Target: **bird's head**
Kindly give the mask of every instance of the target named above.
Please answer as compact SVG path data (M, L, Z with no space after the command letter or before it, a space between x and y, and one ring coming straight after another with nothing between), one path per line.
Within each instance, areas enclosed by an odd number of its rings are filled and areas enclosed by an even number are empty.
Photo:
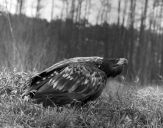
M101 65L100 69L106 73L107 75L107 77L114 77L118 75L122 72L124 65L127 65L128 64L128 60L124 58L112 59L108 59L104 58Z

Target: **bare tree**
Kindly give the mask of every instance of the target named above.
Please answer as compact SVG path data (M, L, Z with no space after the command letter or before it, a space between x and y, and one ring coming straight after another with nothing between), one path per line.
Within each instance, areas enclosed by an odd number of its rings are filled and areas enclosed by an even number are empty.
M121 0L118 0L118 16L117 21L118 27L120 24L120 19L121 7Z
M36 11L36 18L39 18L40 16L40 11L42 8L41 1L43 0L37 0Z
M97 23L101 23L108 22L109 18L109 14L111 10L111 4L110 0L100 0L101 6L102 6L98 13L97 19Z
M91 0L85 0L85 7L84 11L85 9L84 19L89 19L89 12L91 9Z
M128 1L129 0L124 0L124 5L123 12L122 21L122 25L125 26L126 18L127 11L128 7L127 9Z
M82 7L83 1L84 0L78 0L76 4L77 4L76 7L76 16L75 20L76 22L80 22L81 18Z
M135 13L136 9L135 11L136 7L136 0L130 0L130 4L129 19L128 23L129 25L129 32L130 30L129 37L129 41L127 46L126 47L127 49L125 50L129 52L127 52L127 56L129 59L130 63L129 70L131 70L132 74L135 74L136 68L135 70L135 66L136 62L135 64L135 59L134 57L136 53L135 49L136 45L135 42L136 42L134 38L134 33L135 35L134 30L135 32L134 28L135 20L135 15L136 15Z
M54 0L52 0L51 13L51 20L53 20L54 12Z
M71 0L71 4L70 8L69 17L70 19L74 19L75 11L75 0Z
M17 0L16 12L19 14L22 14L23 12L25 1L26 0Z
M130 5L129 18L129 22L128 20L129 27L133 28L134 27L135 17L135 12L136 4L137 0L130 0Z
M148 45L149 44L145 42L147 42L145 39L145 33L144 35L145 27L145 23L147 15L148 3L150 1L146 0L145 0L144 5L141 16L140 27L139 37L139 41L137 55L137 61L139 62L138 66L139 64L139 72L142 74L147 74L143 72L147 71L143 65L146 64L147 61L149 60L146 60L150 58L146 58L147 49ZM147 78L148 77L143 75L141 76L140 76L145 83L147 79ZM148 66L146 65L145 65L146 67ZM140 56L141 54L141 58Z

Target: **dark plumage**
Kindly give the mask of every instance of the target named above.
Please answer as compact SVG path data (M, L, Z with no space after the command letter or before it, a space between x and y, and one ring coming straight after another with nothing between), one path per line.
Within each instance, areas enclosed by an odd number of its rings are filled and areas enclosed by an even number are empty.
M116 76L122 72L123 66L125 64L127 64L127 60L123 58L117 59L107 59L100 57L75 57L77 58L73 58L61 61L55 64L49 68L38 74L31 79L31 83L28 88L28 89L23 96L27 96L33 99L38 103L43 103L44 106L51 106L56 105L61 106L67 104L72 104L78 102L83 104L88 102L89 101L94 100L99 97L103 90L106 84L107 78Z

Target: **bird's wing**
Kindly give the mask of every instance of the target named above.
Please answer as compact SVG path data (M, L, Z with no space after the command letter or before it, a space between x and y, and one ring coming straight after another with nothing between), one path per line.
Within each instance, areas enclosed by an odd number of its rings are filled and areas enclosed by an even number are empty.
M91 63L91 62L95 63L99 63L103 62L101 60L104 58L95 56L93 57L78 57L67 59L66 59L55 64L41 72L37 74L31 78L31 82L29 83L32 83L28 86L36 86L38 81L41 81L42 79L43 78L50 77L51 74L55 75L57 74L67 66L73 63L84 63L88 62Z
M65 94L75 94L73 95L68 95L72 98L77 100L80 99L88 97L90 95L97 93L103 89L106 83L106 74L102 71L97 68L93 65L90 65L78 63L78 64L75 63L68 66L57 75L53 77L48 80L45 80L42 85L35 94L35 97L38 97L43 95L47 96L55 96Z
M76 57L68 59L66 59L57 63L46 69L44 71L48 72L58 68L61 68L66 66L71 63L75 63L78 62L76 63L87 62L100 62L103 58L102 57L94 56L92 57Z

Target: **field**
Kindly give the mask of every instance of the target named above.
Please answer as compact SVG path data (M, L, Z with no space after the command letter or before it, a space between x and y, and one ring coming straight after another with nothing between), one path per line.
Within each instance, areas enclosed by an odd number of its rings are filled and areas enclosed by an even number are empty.
M155 86L144 86L144 88L140 88L137 83L130 83L124 82L120 83L112 80L106 84L107 86L103 93L101 97L97 100L88 104L81 108L71 108L67 106L62 108L43 108L41 104L39 105L34 104L31 102L24 101L21 97L21 95L28 84L30 78L34 73L29 72L27 73L23 72L9 71L4 68L0 74L0 127L5 128L159 128L163 127L163 91L161 87Z

